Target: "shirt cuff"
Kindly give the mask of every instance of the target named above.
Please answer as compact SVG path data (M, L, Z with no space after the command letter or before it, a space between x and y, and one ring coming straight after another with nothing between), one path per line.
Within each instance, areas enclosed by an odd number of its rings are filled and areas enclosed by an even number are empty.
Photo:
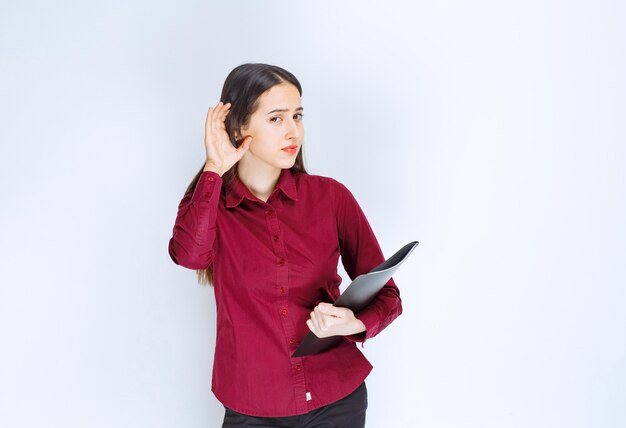
M222 178L218 173L211 171L204 171L200 176L192 197L192 202L209 202L219 198L222 182Z
M378 331L380 323L378 315L374 307L368 307L354 316L358 319L365 325L366 329L364 332L358 333L353 335L345 336L348 340L354 342L358 342L363 344L371 337L375 336Z

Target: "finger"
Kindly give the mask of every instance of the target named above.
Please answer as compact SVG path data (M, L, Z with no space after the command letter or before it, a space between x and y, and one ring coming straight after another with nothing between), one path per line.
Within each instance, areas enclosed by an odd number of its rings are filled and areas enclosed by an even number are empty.
M224 113L224 112L228 110L228 107L220 101L217 108L216 109L217 114L215 118L215 120L219 122L220 121L222 120Z
M310 331L318 337L320 337L318 332L316 330L311 320L310 319L306 321L306 323Z
M326 303L320 303L319 307L322 313L329 316L338 317L342 318L345 317L344 308L336 307L330 304Z
M319 332L319 325L316 316L315 312L314 311L310 313L310 320L313 325L314 329L318 332Z
M313 332L319 338L318 333L313 322L311 318L309 318L306 322L307 325L310 331Z
M310 319L316 331L316 333L320 338L323 332L323 331L320 325L319 320L317 315L313 310L310 315Z
M213 111L213 107L209 107L208 109L206 118L205 123L205 130L209 130L212 120Z
M224 105L222 101L221 101L217 103L215 107L214 112L212 119L212 126L215 132L219 129L219 124L224 107Z
M205 142L206 142L208 138L209 140L213 134L212 120L213 120L214 109L210 106L207 114L205 126Z
M220 113L220 116L218 122L219 127L222 131L226 129L225 122L227 116L230 110L230 103L227 103L223 108Z
M327 318L321 311L320 307L319 305L314 308L314 312L316 316L317 322L320 328L320 330L325 331L327 326L326 318Z
M214 110L214 115L213 113L211 124L212 130L216 135L219 130L219 125L220 115L223 107L223 103L220 101L216 106Z

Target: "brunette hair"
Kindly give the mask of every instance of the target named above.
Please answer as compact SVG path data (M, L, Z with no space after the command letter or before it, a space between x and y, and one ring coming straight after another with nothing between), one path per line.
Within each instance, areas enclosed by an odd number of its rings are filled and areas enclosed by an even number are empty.
M277 66L259 63L247 63L234 68L227 77L224 83L220 99L224 104L231 103L231 107L225 121L226 130L234 147L238 148L242 141L240 134L241 128L248 125L251 115L257 110L259 97L274 86L287 82L295 86L302 96L302 88L296 77L286 70ZM237 175L237 163L232 168L223 174L221 191L223 195L227 193L231 187L233 178ZM211 267L196 271L199 284L213 284L213 271ZM293 166L290 169L292 173L306 173L302 152L300 149ZM204 161L202 166L187 188L185 194L194 191L204 168Z

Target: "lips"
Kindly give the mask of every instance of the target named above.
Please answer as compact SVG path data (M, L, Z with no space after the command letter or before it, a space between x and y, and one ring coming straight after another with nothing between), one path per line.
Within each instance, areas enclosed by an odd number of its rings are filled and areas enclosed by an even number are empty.
M285 151L285 152L293 154L294 153L297 151L298 147L297 145L291 145L283 148L281 150Z

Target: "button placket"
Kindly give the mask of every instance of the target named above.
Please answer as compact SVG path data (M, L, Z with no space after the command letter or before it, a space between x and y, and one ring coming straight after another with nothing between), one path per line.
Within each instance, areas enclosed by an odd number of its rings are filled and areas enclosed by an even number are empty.
M273 207L269 205L265 208L264 213L268 230L268 237L274 254L276 266L276 285L275 283L276 308L284 336L285 350L290 356L295 350L298 345L294 325L288 309L289 303L289 285L288 281L289 277L289 260L286 253L283 239L280 227L279 215ZM301 357L291 358L294 392L296 397L305 397L306 387ZM296 405L298 412L304 412L308 411L308 403L303 399L298 399Z
M288 261L282 239L279 224L279 219L276 210L269 204L264 210L270 239L270 243L275 257L275 261L277 268L276 293L277 297L287 297L288 293Z

